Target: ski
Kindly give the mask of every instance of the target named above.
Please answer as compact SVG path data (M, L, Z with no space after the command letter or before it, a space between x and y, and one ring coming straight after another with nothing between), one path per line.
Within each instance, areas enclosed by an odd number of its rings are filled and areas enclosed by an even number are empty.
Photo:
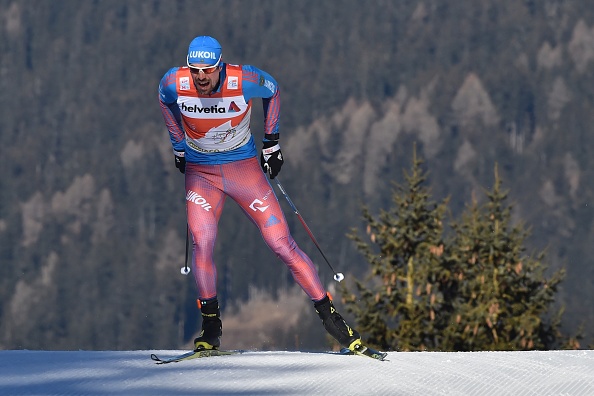
M159 358L156 354L151 354L151 359L157 363L155 364L164 364L177 362L199 358L211 357L218 356L224 356L238 354L242 353L242 351L234 351L216 350L205 350L191 351L178 355L168 358L163 359Z
M155 364L166 364L201 358L220 356L224 356L240 354L246 351L238 350L200 350L198 351L189 351L185 353L167 358L161 358L154 354L150 355L151 359L157 363ZM386 361L387 353L378 351L369 347L361 346L354 351L347 348L342 348L339 353L341 355L357 355L371 358L382 361Z
M344 355L355 355L364 356L378 360L383 361L387 361L386 357L389 355L385 352L381 352L366 346L361 345L358 349L353 350L346 348L341 349L340 353Z

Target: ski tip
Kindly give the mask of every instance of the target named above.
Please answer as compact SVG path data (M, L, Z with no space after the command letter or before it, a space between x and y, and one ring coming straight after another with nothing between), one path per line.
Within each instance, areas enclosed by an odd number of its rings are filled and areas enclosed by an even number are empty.
M164 363L163 362L157 355L153 354L150 355L150 356L152 360L156 362L158 364Z
M369 357L371 357L381 361L389 361L387 358L388 354L385 352L377 352L373 354Z
M157 355L153 354L150 355L151 359L157 363L155 364L165 364L200 358L212 357L217 356L225 356L229 355L240 354L244 351L234 350L219 350L213 349L211 350L201 349L199 350L195 350L189 351L180 355L174 356L169 358L161 359Z
M339 351L341 355L355 355L364 356L378 360L383 361L388 361L387 358L388 355L387 352L381 352L365 346L361 345L360 347L354 350L347 348L343 348Z
M382 361L387 361L387 356L388 356L387 352L383 352L375 350L371 348L365 348L367 349L363 352L366 356Z

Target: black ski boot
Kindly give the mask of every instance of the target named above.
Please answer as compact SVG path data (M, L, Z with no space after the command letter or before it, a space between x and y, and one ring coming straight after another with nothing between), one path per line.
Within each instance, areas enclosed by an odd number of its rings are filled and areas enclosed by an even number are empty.
M202 329L198 337L194 340L195 350L214 349L218 349L220 346L220 341L222 334L222 323L220 319L220 311L217 298L203 301L198 300L198 304L202 315Z
M337 340L340 345L352 351L354 351L361 346L361 338L359 333L350 327L336 310L330 297L327 294L324 299L314 303L314 306L318 315L322 320L325 328L330 335Z

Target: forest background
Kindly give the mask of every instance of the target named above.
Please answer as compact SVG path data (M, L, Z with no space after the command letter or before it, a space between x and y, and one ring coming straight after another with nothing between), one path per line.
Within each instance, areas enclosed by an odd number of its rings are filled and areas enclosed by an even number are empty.
M197 35L209 34L221 41L225 62L256 65L274 75L281 87L281 143L286 160L280 178L336 269L349 276L363 276L368 266L346 235L352 227L362 227L361 205L378 212L391 204L392 181L402 181L402 170L410 167L414 141L425 160L434 200L450 197L451 217L456 217L471 200L484 198L483 189L492 185L495 162L514 207L514 218L532 227L527 252L546 250L550 270L567 269L557 303L565 308L562 328L572 334L583 323L587 340L593 336L594 267L593 157L594 85L594 6L578 0L510 1L478 0L440 1L329 1L238 1L0 0L0 349L110 349L173 348L187 345L199 328L193 280L180 274L185 254L185 206L182 175L177 171L157 100L158 81L170 67L184 65L188 43ZM285 266L266 248L257 231L230 199L221 220L215 255L219 273L219 297L223 307L224 347L274 349L312 349L325 347L325 333L304 293L296 288ZM283 207L297 241L319 266L323 282L333 291L332 275L287 204ZM257 142L262 133L261 103L256 101L252 129Z

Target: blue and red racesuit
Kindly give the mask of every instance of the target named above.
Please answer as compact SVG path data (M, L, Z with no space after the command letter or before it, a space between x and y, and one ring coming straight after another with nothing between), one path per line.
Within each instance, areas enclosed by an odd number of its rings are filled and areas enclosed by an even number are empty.
M265 119L264 134L278 134L280 104L278 84L269 74L253 66L222 64L218 87L209 95L198 94L188 67L174 67L165 74L159 85L159 100L174 152L185 152L186 167L185 174L186 205L188 224L193 241L193 264L199 299L206 300L216 297L217 270L212 258L220 218L226 196L231 197L259 229L265 242L289 268L295 280L313 301L321 300L326 294L312 261L297 245L291 235L277 198L257 158L257 150L250 129L252 98L262 98ZM237 245L238 254L242 247Z

